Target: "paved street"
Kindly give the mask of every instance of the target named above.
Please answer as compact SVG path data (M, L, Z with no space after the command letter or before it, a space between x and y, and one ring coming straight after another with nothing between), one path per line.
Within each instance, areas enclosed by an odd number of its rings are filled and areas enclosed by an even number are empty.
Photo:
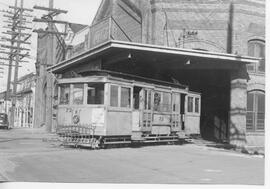
M76 149L60 147L57 143L47 142L42 141L42 134L36 135L29 133L10 131L4 131L0 130L0 181L22 181L67 182L108 183L151 183L155 184L162 183L182 183L195 184L199 183L214 184L264 184L264 158L257 156L246 155L237 152L229 151L192 144L178 145L170 145L148 146L137 148L119 148L96 150Z

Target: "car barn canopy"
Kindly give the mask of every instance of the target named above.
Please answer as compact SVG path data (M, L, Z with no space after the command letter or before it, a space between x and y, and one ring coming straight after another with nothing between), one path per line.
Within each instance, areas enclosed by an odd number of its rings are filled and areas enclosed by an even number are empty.
M200 50L196 50L179 48L175 48L163 46L136 43L120 41L111 40L76 56L61 62L55 65L48 68L47 70L57 74L61 73L65 70L81 64L89 63L93 61L100 60L103 65L126 61L126 60L131 59L135 62L145 62L145 64L156 64L161 66L190 69L232 69L236 68L241 64L257 63L260 59L252 57L235 55L231 54L221 53L212 52Z

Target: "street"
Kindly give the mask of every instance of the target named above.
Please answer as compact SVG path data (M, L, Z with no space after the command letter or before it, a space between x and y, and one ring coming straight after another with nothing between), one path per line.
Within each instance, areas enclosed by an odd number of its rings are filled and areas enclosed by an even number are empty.
M16 131L8 131L0 130L0 181L52 182L115 183L145 183L158 184L168 183L181 184L243 184L247 185L251 184L262 185L264 182L264 158L259 156L255 156L243 154L236 152L193 144L173 145L159 145L145 146L133 148L129 147L94 150L84 149L65 148L59 145L59 143L42 140L42 134L34 135L32 132L21 134L25 131L21 131L16 134Z

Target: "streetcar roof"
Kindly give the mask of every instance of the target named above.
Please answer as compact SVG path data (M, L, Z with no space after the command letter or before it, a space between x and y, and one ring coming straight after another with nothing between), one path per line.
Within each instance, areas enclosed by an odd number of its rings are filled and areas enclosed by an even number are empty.
M106 70L91 70L93 71L88 71L79 73L80 75L81 73L83 77L68 78L61 79L59 80L59 84L66 83L80 83L91 82L95 83L102 82L108 82L109 79L110 80L115 80L124 82L131 83L138 86L143 85L150 87L151 86L166 87L170 87L183 89L187 90L189 86L178 83L173 83L160 80L153 79L125 73L117 72ZM104 78L105 76L108 80L105 80Z
M101 60L103 64L111 64L116 63L119 61L123 61L123 58L131 58L135 60L133 61L138 61L146 63L152 63L153 65L160 66L157 64L162 62L163 66L174 66L178 68L186 65L186 62L190 61L193 63L188 67L195 68L203 68L208 66L211 68L227 68L229 69L240 64L256 63L261 59L252 57L230 54L188 49L170 47L146 44L111 40L88 50L76 56L61 62L48 68L48 71L52 71L54 73L60 74L67 70L82 64L90 64L95 61Z

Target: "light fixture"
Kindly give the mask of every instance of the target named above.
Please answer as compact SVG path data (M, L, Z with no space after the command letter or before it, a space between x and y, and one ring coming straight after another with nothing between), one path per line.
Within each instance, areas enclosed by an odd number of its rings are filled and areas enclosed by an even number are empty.
M191 64L190 59L184 64L189 65Z
M132 57L131 53L128 54L128 59L131 59Z

